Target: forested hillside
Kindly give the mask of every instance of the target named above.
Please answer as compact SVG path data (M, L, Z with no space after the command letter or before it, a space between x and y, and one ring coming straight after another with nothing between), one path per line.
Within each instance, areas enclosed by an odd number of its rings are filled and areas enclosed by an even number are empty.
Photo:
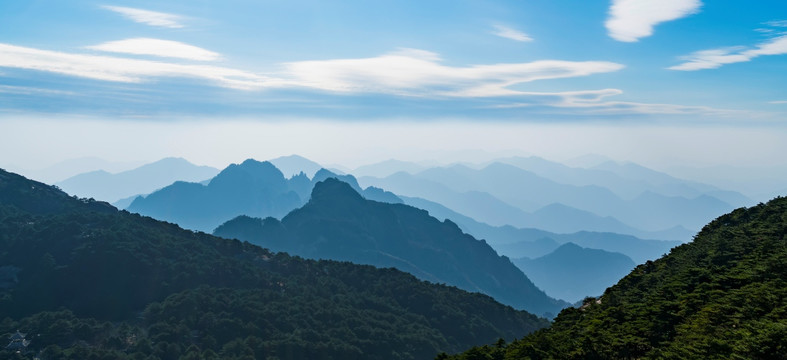
M454 359L773 359L787 359L787 198L778 198L768 203L734 211L715 220L703 228L693 242L677 247L661 259L641 265L597 299L588 298L580 308L569 308L560 313L551 327L528 336L507 346L489 346L474 348L456 356L439 356Z
M72 198L58 189L0 170L0 320L0 334L10 334L18 330L29 335L28 355L37 355L43 359L136 359L154 356L160 359L251 359L427 359L442 351L455 351L502 337L509 339L548 325L545 319L502 305L487 296L468 293L455 288L422 282L410 275L391 269L382 269L339 262L306 260L281 253L275 254L251 244L184 230L177 226L117 210L105 203ZM0 358L12 358L12 352L0 351Z

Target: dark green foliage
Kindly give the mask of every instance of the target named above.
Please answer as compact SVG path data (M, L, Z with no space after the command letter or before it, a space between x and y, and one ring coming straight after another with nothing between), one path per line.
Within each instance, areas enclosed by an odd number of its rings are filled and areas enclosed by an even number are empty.
M425 280L453 285L466 290L485 293L503 303L538 314L556 313L569 304L551 298L538 288L507 258L499 256L488 244L462 232L453 222L434 219L426 211L402 204L393 204L367 200L348 184L332 177L315 185L309 202L301 208L293 211L280 221L269 217L263 220L241 216L218 227L214 234L229 238L236 238L255 243L275 251L282 251L307 258L340 260L383 267L394 267Z
M787 198L778 198L748 209L738 209L713 221L703 229L693 242L676 248L668 255L656 261L640 265L598 299L588 298L582 307L563 310L549 329L539 331L506 347L505 359L666 359L685 358L708 359L787 359ZM452 358L465 359L469 352Z
M250 244L183 230L177 226L117 210L102 203L71 198L59 190L0 170L0 337L18 330L29 334L30 350L44 359L400 359L429 358L442 351L455 351L502 337L510 339L548 325L545 320L494 302L489 296L468 293L455 288L422 282L410 275L391 269L382 269L339 262L306 260L281 253L277 254ZM14 358L14 354L0 351L0 359Z

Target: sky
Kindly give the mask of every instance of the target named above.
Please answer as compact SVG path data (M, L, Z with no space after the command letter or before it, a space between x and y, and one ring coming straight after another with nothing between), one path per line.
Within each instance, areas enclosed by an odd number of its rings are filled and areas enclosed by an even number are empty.
M460 159L468 154L503 155L537 155L559 160L593 153L662 168L717 166L787 167L781 155L787 152L787 4L782 0L734 1L667 0L553 1L432 0L324 1L301 0L277 1L228 0L149 1L25 0L0 3L0 168L39 168L72 158L94 156L116 161L151 161L167 156L182 156L196 163L220 167L249 157L268 158L297 153L324 163L355 165L397 157L409 160Z

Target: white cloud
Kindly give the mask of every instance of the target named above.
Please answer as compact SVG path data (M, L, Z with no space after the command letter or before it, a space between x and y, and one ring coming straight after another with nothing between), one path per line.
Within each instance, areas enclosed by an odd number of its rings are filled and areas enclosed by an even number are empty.
M778 100L776 101L770 101L769 104L787 104L787 100Z
M639 39L653 34L653 27L660 23L681 18L698 12L702 4L701 0L613 0L609 12L609 17L605 23L609 36L616 40L626 42L635 42Z
M69 91L65 91L48 89L38 88L34 87L20 86L0 85L0 93L5 93L25 95L75 95L77 94Z
M764 24L773 27L787 27L787 20L776 20L772 21L769 21Z
M620 64L597 61L574 62L570 61L546 60L525 63L476 65L460 67L442 65L439 55L428 51L413 49L405 49L371 58L345 59L294 62L282 64L282 71L275 74L262 75L236 69L214 66L171 63L109 56L64 53L0 44L0 67L5 67L44 71L105 81L136 83L164 77L184 77L208 80L219 86L243 90L256 90L278 88L304 88L346 94L370 93L439 98L494 98L501 103L494 108L537 106L589 114L675 114L725 115L733 112L709 107L610 101L606 98L622 94L622 90L612 89L554 92L522 91L511 89L512 85L541 80L575 77L615 71L624 67ZM46 90L1 86L0 92L26 93L30 94Z
M718 109L705 106L701 106L615 101L609 101L605 98L623 94L620 89L603 89L597 90L554 92L521 92L514 103L494 106L492 108L511 108L541 106L547 106L553 108L564 108L575 114L572 110L582 110L581 114L590 115L692 115L717 116L752 115L752 113L738 110Z
M437 54L421 50L405 49L371 58L326 60L294 62L284 64L284 75L301 86L336 92L365 92L384 93L411 96L487 97L516 95L521 93L507 88L512 85L539 80L575 77L621 70L623 65L611 62L595 61L576 62L572 61L546 60L532 62L455 67L442 65Z
M117 57L76 54L43 50L4 44L0 44L0 67L7 67L43 71L106 81L135 83L158 77L184 77L199 78L215 82L218 86L247 90L256 89L277 85L278 80L240 70L215 66L179 64Z
M533 41L533 38L523 32L503 25L497 24L493 26L495 30L491 33L497 36L520 42L528 42Z
M697 70L718 68L726 64L747 62L759 56L787 54L787 35L782 35L757 45L754 49L749 49L741 47L714 49L699 51L680 58L686 62L667 68L673 70L692 71Z
M217 60L221 58L220 54L195 46L175 41L146 38L134 38L122 40L107 42L101 44L85 47L89 49L110 52L143 55L150 55L162 57L168 57L202 61L210 61Z
M268 88L297 87L344 93L376 93L406 96L441 97L480 97L513 96L524 94L519 91L508 89L512 85L540 80L575 77L615 71L624 68L621 64L599 61L576 62L572 61L546 60L523 63L480 65L456 67L442 65L438 55L428 51L413 49L405 49L371 58L323 60L285 63L280 73L265 76L241 70L214 66L183 64L105 56L66 53L0 44L0 66L45 71L106 81L127 82L140 82L159 77L186 77L206 79L224 87L249 90Z
M104 5L103 8L120 14L136 22L152 26L170 28L183 28L184 26L181 22L183 17L179 15L127 7Z

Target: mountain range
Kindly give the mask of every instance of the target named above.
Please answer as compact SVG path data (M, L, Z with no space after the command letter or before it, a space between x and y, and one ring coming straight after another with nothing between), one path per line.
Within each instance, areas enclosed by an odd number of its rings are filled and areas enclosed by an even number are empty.
M439 219L449 219L460 227L463 231L487 242L500 254L513 258L536 258L547 254L555 250L562 244L571 242L587 248L599 249L611 252L621 253L639 263L655 259L668 252L673 247L681 244L681 241L670 241L641 239L633 236L614 233L582 231L566 234L560 234L533 228L519 228L508 225L502 226L493 226L480 222L451 210L437 203L419 198L401 196L405 203L428 211L433 216Z
M464 165L431 168L415 174L401 172L384 178L362 177L358 179L362 184L380 187L404 196L420 197L443 204L454 210L475 218L474 213L485 212L483 205L469 202L457 203L458 194L477 192L487 194L510 207L514 207L526 213L505 211L505 206L496 206L490 209L492 214L477 220L496 225L504 224L490 222L488 218L520 219L516 223L507 219L506 224L523 227L537 227L542 223L560 224L560 218L567 215L577 219L579 214L590 215L583 223L597 223L600 218L619 227L615 229L593 229L597 231L619 232L632 231L620 226L618 222L642 231L654 232L681 227L689 229L698 229L712 218L735 207L705 193L692 198L664 195L647 190L629 199L622 198L605 187L594 185L577 186L559 183L513 165L496 162L479 169L474 169ZM557 217L548 222L529 214L556 203L565 205L564 209L573 208L584 212L550 214ZM545 230L564 233L576 231L575 228L550 228Z
M398 201L394 195L377 188L361 189L355 178L350 175L339 175L324 169L317 170L311 179L303 172L288 178L275 166L271 162L248 159L240 164L232 164L205 183L196 183L179 181L147 195L136 197L126 209L130 211L175 223L188 229L211 232L219 225L228 220L241 215L256 217L273 217L280 218L307 202L314 184L329 177L336 177L350 184L358 191L371 198ZM285 159L296 167L311 164L298 157L290 157Z
M77 175L54 184L67 192L80 197L91 198L112 203L122 199L142 194L147 194L178 181L196 182L209 179L217 174L220 170L206 166L197 166L181 158L167 158L129 170L116 173L112 173L102 170L98 170Z
M69 196L57 188L0 170L0 303L0 333L20 331L30 339L27 349L43 359L86 359L191 358L214 359L274 358L285 359L422 359L502 338L509 340L548 325L547 321L498 303L488 296L468 293L455 288L423 282L403 272L341 262L305 260L282 253L275 254L258 246L181 229L177 226L115 209L107 203ZM0 358L17 358L27 355L1 349Z
M232 220L218 227L214 235L243 240L271 249L309 258L339 260L385 267L393 267L410 273L421 279L456 286L464 290L482 292L503 303L538 314L554 314L569 304L550 298L540 290L507 258L501 257L487 244L463 233L453 222L434 219L425 211L401 204L384 203L366 199L346 183L331 177L315 184L309 203L285 216L281 221L274 218L256 219L243 216Z

